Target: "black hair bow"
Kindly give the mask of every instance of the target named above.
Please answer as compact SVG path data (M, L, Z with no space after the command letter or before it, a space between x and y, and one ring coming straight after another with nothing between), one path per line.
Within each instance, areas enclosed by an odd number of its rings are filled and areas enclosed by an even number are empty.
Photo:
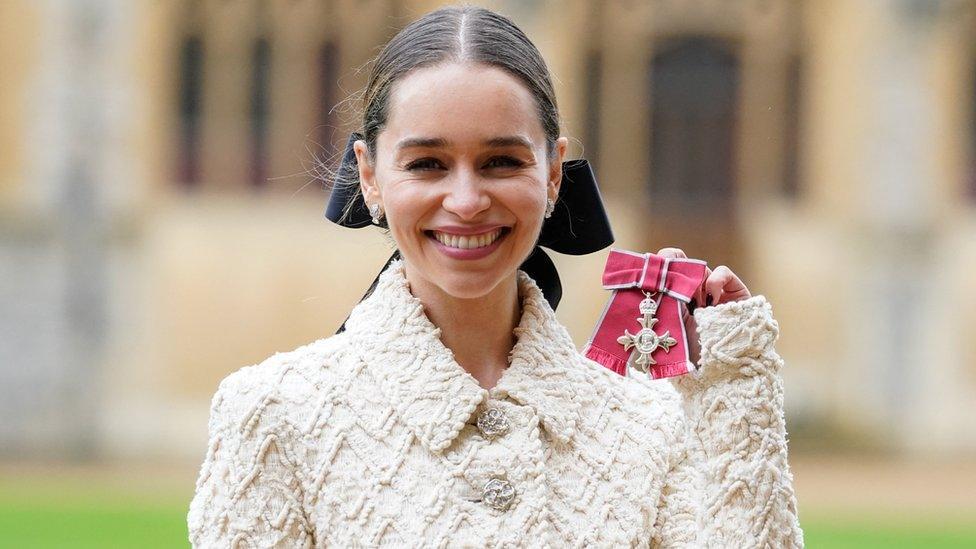
M541 248L545 247L560 253L572 255L584 255L598 251L612 244L614 239L610 225L592 169L584 158L562 162L562 183L552 216L544 221L539 238L533 251L520 267L537 283L552 308L556 308L561 298L562 288L558 273L552 261ZM373 224L359 187L334 184L326 209L325 217L342 226L352 228L362 228ZM344 174L356 168L356 159L353 147L354 142L363 138L359 133L353 133L349 139L338 172ZM400 256L397 249L382 268L380 274ZM370 294L378 281L378 275L363 298Z

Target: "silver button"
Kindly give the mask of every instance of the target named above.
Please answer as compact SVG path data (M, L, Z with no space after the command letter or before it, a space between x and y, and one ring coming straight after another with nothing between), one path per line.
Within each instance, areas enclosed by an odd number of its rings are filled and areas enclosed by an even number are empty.
M490 439L505 433L509 428L509 422L507 418L501 410L496 408L487 408L477 417L477 426L484 436Z
M485 504L497 510L506 510L514 499L515 495L514 487L508 481L497 478L490 478L483 488L483 500Z

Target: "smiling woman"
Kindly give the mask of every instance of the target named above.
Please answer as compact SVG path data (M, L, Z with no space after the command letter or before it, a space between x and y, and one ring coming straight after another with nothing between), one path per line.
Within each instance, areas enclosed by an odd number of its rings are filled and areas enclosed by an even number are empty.
M581 355L534 279L521 267L533 251L562 187L567 138L559 135L558 114L549 71L533 43L507 18L479 7L451 7L432 12L402 30L378 55L364 97L361 139L350 140L354 168L341 173L340 185L356 187L376 223L388 227L401 256L382 272L372 292L354 308L342 332L229 375L220 385L211 409L210 442L187 519L194 546L644 546L793 547L803 545L786 453L780 360L773 347L779 329L763 296L753 296L728 268L717 268L698 291L691 333L700 336L699 374L669 382L619 376ZM659 252L672 258L685 255L679 248Z
M555 138L552 155L548 153L547 138L537 115L536 101L524 85L505 70L484 63L452 60L413 70L394 85L388 117L372 155L365 140L354 143L365 202L379 205L406 264L405 271L414 294L426 303L476 299L485 304L515 303L516 284L513 274L530 253L540 232L547 201L555 201L561 181L561 165L567 145L566 137Z

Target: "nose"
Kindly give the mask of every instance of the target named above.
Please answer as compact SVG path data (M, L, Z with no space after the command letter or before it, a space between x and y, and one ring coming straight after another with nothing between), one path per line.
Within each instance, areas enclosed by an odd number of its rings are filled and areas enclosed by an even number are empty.
M491 204L491 200L483 185L481 178L469 171L463 170L453 179L447 182L449 186L442 204L445 209L453 213L463 220L473 220L481 213L487 210Z

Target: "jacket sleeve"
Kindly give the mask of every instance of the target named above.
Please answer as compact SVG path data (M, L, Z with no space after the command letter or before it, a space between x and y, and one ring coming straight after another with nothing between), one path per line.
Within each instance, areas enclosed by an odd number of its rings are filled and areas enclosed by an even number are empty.
M208 449L201 468L187 518L190 543L195 547L311 547L313 541L303 507L303 492L301 478L296 467L299 462L290 441L295 440L295 429L277 406L276 388L260 371L265 365L243 368L223 380L213 398L210 412Z
M799 525L792 476L787 461L787 446L783 402L783 383L779 371L784 363L773 348L780 331L765 296L758 295L745 300L697 309L694 313L702 345L699 372L670 379L681 396L684 428L659 505L654 544L661 547L803 547L803 533Z

